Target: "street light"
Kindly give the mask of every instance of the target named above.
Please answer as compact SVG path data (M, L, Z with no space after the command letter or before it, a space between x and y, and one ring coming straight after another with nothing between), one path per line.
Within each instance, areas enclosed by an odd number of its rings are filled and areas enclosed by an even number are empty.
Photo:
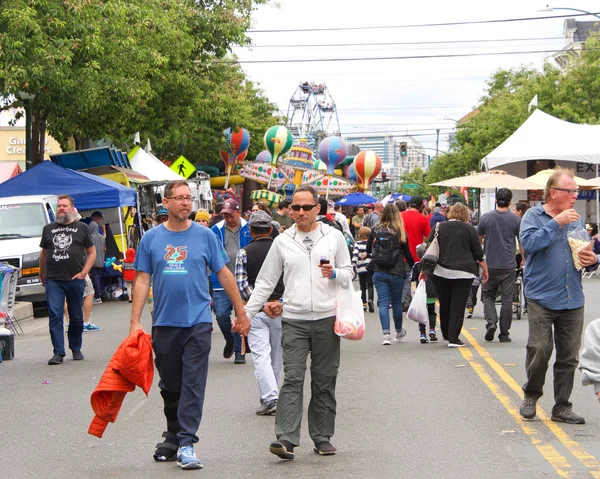
M29 169L33 166L32 162L31 147L31 114L29 105L31 101L35 98L35 95L24 91L19 91L18 95L23 102L25 111L26 126L25 127L25 139L26 153L25 170Z
M593 13L588 11L574 8L560 7L552 7L548 5L544 8L536 10L539 12L552 12L555 10L573 11L585 14L594 16L600 19L600 17L597 13Z

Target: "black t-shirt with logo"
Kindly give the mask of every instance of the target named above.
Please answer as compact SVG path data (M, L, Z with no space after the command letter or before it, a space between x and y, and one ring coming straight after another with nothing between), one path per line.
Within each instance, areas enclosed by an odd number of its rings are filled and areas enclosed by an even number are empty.
M46 279L50 280L69 281L74 276L82 271L85 263L85 257L87 248L94 246L89 227L84 223L75 221L67 225L62 225L56 222L45 225L43 229L40 247L47 250L46 273Z

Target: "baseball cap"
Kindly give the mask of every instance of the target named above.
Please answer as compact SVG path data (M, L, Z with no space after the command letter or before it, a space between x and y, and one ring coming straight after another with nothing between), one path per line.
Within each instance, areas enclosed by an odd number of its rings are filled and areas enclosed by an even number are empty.
M418 196L413 196L410 201L410 206L412 207L419 208L423 205L424 199L423 197L416 195Z
M232 199L228 199L223 203L223 207L221 211L223 213L231 214L237 211L239 212L240 210L240 206L239 204L236 200Z
M162 216L168 216L168 211L166 208L162 207L158 208L158 209L155 217Z
M496 195L496 200L498 201L505 202L507 205L512 199L512 192L510 189L506 188L501 188L497 190Z
M73 210L73 217L76 221L80 221L82 218L81 214L78 212L77 208L74 207Z
M265 211L259 210L253 213L252 213L249 219L249 226L251 227L266 228L271 227L272 223L272 219Z

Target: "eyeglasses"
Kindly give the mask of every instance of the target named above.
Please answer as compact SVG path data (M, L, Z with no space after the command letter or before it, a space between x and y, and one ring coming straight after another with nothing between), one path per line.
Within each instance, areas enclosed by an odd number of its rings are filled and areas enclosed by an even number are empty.
M293 204L289 206L291 207L291 209L296 212L300 211L300 209L304 210L306 212L310 211L317 206L319 205L315 204L307 204L301 205L297 204Z
M193 196L189 195L187 196L183 196L167 197L167 199L172 199L176 201L181 203L185 201L187 202L191 202L193 200Z
M578 194L580 190L578 189L569 189L554 187L550 189L555 189L555 190L567 192L570 196L576 195Z

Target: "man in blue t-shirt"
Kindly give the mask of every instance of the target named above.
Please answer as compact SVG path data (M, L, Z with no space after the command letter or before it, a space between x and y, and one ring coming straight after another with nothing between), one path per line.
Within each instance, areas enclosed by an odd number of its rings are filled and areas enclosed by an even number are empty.
M130 333L142 327L140 320L143 307L148 295L152 279L154 307L152 326L152 342L155 355L155 362L160 378L159 386L164 403L164 411L167 421L167 430L163 435L165 442L158 444L153 458L157 461L170 461L176 458L179 466L185 469L199 469L203 466L194 453L193 443L198 442L197 431L201 420L211 345L212 322L207 267L213 271L234 306L237 317L234 330L245 336L251 328L234 277L225 265L229 259L219 240L213 232L189 220L193 199L186 181L172 181L165 186L164 202L169 214L168 221L147 232L140 242L134 265L136 272L131 318Z

